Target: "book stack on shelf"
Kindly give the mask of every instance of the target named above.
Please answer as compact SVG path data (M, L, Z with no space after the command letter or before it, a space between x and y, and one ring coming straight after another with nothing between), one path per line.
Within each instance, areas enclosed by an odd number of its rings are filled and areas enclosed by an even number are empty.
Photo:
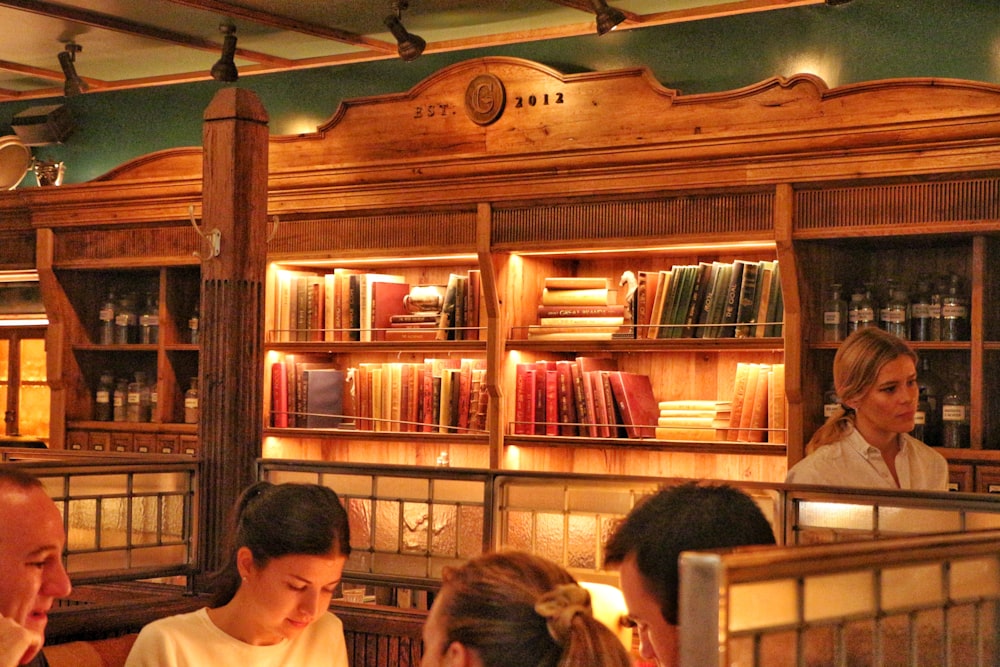
M333 428L396 432L477 433L485 431L488 402L484 361L475 359L426 359L422 362L361 363L356 367L341 370L333 362L316 360L316 355L289 355L272 365L272 426L279 428Z
M642 338L727 338L780 337L782 333L781 317L783 301L777 260L748 261L736 260L730 263L717 261L686 265L675 265L668 270L637 272L633 307L635 312L636 336Z
M728 411L724 425L719 421L721 411L728 410L728 404L710 400L687 399L663 401L658 403L659 414L655 431L655 439L671 441L712 441L725 439L726 429L719 426L729 427Z
M614 303L618 292L609 289L609 279L601 277L546 277L538 310L538 325L529 325L527 335L529 339L542 340L547 339L576 340L607 340L622 333L625 320L625 307Z
M367 272L337 267L331 272L321 274L284 269L276 271L274 342L314 342L418 340L478 340L481 302L479 270L470 270L463 274L452 273L446 286L411 286L403 275ZM406 306L411 290L440 287L441 304L428 307L426 300L412 302L420 305Z
M619 371L615 358L581 357L571 360L541 360L517 365L515 380L515 416L513 431L515 435L550 435L613 438L653 438L656 424L657 408L650 379L646 375Z

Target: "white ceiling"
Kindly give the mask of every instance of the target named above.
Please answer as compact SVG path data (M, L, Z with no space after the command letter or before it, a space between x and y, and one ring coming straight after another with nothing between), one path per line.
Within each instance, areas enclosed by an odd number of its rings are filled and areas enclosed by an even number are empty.
M207 80L211 66L219 57L223 36L219 28L224 22L235 25L238 40L236 62L241 76L287 70L345 64L397 57L395 40L382 21L391 14L394 0L242 0L238 3L215 0L0 0L0 102L62 95L63 76L57 56L71 40L82 46L74 67L93 92ZM427 41L426 53L451 51L593 33L595 28L592 0L411 0L401 19L408 30ZM608 0L610 4L626 13L625 29L811 4L822 4L825 0Z

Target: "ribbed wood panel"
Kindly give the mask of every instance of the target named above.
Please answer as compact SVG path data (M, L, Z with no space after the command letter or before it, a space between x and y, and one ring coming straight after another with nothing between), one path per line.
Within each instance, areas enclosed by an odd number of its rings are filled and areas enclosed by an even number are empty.
M55 235L53 264L57 266L83 261L115 260L120 261L132 258L141 260L147 263L153 263L181 256L192 257L195 251L203 251L202 242L194 228L189 226L161 227L153 229L109 229L74 231L59 230Z
M915 183L880 184L848 187L801 190L796 193L796 213L795 228L810 229L937 222L971 222L1000 219L1000 177Z
M4 248L0 256L0 270L21 270L35 268L35 237L33 233L22 233L20 234L0 235L0 247Z
M666 238L682 235L704 235L761 232L770 232L773 227L773 192L751 192L747 193L718 193L649 200L582 203L495 210L492 244L499 249L529 246L545 240L576 241L629 240Z
M378 247L380 254L408 253L427 249L436 253L471 252L475 247L475 211L420 212L336 218L312 219L297 221L280 221L275 236L268 244L268 253L280 255L288 253L315 252L348 254L359 251L369 252Z

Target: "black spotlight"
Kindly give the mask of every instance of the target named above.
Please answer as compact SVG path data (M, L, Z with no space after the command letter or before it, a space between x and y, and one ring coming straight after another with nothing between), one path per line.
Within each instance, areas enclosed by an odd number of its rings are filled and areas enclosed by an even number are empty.
M409 7L407 0L397 0L393 5L393 14L386 17L384 21L398 43L398 52L401 59L407 62L412 61L419 57L427 46L425 40L416 35L409 33L403 25L401 19L402 12Z
M608 6L605 0L590 0L596 14L596 18L597 34L603 35L615 29L618 25L626 20L625 14L620 10L616 8Z
M213 79L222 82L234 82L238 80L239 74L234 59L237 42L236 31L236 27L228 24L221 24L218 29L224 34L224 39L221 57L211 68L211 75Z
M65 77L64 90L64 96L71 97L80 94L86 91L88 87L86 83L80 78L75 69L75 64L76 54L82 50L83 47L71 41L65 45L65 49L57 55Z

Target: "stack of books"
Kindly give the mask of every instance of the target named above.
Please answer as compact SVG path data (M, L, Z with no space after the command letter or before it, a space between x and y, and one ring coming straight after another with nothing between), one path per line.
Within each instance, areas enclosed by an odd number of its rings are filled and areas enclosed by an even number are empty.
M601 277L546 277L538 310L538 324L528 326L528 339L597 340L610 339L622 331L625 320L625 306L615 304L617 292L610 289L608 279Z
M713 441L717 439L719 403L713 400L691 400L678 400L662 401L658 403L659 414L655 436L657 440L682 441Z
M758 443L762 442L785 443L785 401L784 364L764 364L741 362L737 364L729 423L726 439L732 441Z

